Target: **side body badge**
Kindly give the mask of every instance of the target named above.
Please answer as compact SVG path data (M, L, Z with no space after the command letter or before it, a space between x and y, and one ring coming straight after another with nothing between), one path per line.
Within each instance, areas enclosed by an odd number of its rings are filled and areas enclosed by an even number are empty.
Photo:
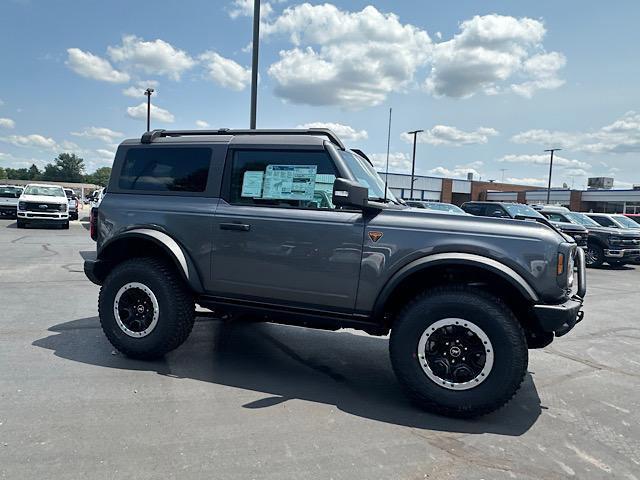
M371 231L367 233L370 238L374 243L378 241L383 235L383 233L378 231Z

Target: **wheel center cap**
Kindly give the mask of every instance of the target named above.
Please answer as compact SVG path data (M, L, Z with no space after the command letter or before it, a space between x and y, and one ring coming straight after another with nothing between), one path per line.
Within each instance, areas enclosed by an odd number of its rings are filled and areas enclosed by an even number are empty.
M137 308L137 312L140 314L144 313L145 309L144 306L140 305Z
M450 353L452 357L457 357L461 354L461 350L459 347L455 346L454 346L450 348Z

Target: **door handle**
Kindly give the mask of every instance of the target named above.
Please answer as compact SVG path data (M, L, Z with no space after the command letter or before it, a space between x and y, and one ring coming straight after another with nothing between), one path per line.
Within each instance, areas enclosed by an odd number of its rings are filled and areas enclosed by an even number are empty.
M220 229L223 230L229 230L242 231L246 232L250 231L251 225L247 224L233 223L221 223L220 225Z

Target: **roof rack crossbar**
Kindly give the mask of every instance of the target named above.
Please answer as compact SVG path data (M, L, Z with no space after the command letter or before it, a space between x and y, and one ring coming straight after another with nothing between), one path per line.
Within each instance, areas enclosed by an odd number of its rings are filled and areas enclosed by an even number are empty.
M327 137L329 141L343 150L347 149L342 142L332 130L321 128L299 129L258 129L254 130L248 129L229 129L223 128L215 130L169 130L159 129L144 133L141 138L141 143L152 143L154 139L164 137L197 136L209 136L224 135L228 136L241 135L314 135Z

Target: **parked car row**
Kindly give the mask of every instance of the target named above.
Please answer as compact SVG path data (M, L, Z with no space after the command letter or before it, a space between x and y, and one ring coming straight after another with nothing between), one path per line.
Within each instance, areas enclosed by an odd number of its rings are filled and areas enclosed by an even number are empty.
M587 266L598 267L606 263L612 266L620 266L630 263L638 263L640 259L640 215L636 216L619 214L589 213L574 212L565 207L544 205L532 207L528 205L516 203L490 202L473 201L462 204L462 210L473 215L481 216L546 222L574 240L577 245L585 250Z

